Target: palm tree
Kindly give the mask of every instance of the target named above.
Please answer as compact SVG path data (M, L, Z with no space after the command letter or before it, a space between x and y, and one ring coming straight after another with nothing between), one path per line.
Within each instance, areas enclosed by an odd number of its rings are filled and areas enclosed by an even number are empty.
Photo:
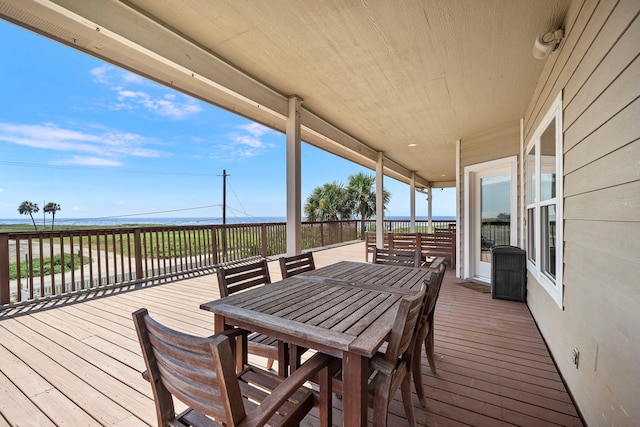
M33 213L37 213L39 210L39 208L37 204L29 201L25 201L20 204L20 205L18 209L18 213L26 215L27 214L31 217L34 227L34 228L37 232L37 227L35 221L33 217Z
M347 190L349 197L353 202L355 207L355 211L361 216L361 238L364 239L365 231L365 224L364 220L375 216L376 210L376 200L375 175L369 175L362 172L349 176L349 181L347 186ZM383 205L385 210L391 198L391 194L385 189L383 191Z
M61 210L61 206L58 203L48 202L43 209L45 213L50 213L52 214L52 218L51 229L53 230L54 226L55 216L56 212Z
M322 187L316 187L308 197L305 203L304 210L307 221L334 221L336 220L350 218L353 211L353 206L347 196L346 190L342 184L337 182L324 184Z

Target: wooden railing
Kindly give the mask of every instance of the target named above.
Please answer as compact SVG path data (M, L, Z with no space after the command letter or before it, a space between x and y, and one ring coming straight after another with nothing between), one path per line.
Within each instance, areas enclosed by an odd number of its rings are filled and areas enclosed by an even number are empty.
M251 224L158 227L85 229L79 230L0 233L0 306L38 300L81 291L146 282L213 268L222 264L257 257L272 257L286 253L286 223L258 223ZM360 222L353 220L329 222L306 222L302 224L302 248L306 250L356 240Z
M81 229L50 231L0 233L0 307L80 292L159 280L214 268L222 264L258 257L275 257L286 252L286 222L222 225L127 227ZM302 250L309 250L361 239L359 219L346 221L302 222ZM409 230L409 220L386 220L384 230ZM449 230L456 222L448 221L433 221L438 230ZM426 230L426 221L416 221L417 230ZM375 221L365 220L367 230L375 230Z
M443 257L446 263L453 267L456 265L456 244L455 233L451 232L444 228L436 229L436 233L383 233L383 247L391 249L408 249L412 250L419 249L423 257ZM376 232L367 232L365 238L365 246L367 261L369 258L369 253L373 253L373 248L376 247Z
M492 246L501 245L509 245L511 240L510 237L511 226L509 221L483 221L481 225L481 244L483 250L489 250Z
M410 220L384 220L384 232L411 232L410 227ZM447 230L453 232L456 230L456 220L432 220L432 231L439 230ZM427 233L431 231L428 228L428 220L416 220L414 232ZM376 231L376 220L365 220L366 231Z

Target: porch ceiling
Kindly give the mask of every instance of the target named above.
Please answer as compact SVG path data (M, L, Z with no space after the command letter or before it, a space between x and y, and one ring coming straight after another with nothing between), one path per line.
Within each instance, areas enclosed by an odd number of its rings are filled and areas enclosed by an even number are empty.
M295 94L303 99L302 140L373 169L378 151L385 152L387 174L408 183L409 171L416 171L418 185L452 186L455 182L455 141L523 117L544 63L532 57L533 40L542 31L561 26L570 0L515 1L511 0L347 1L316 0L312 2L247 0L192 0L188 1L154 0L0 0L0 17L284 132L288 97Z

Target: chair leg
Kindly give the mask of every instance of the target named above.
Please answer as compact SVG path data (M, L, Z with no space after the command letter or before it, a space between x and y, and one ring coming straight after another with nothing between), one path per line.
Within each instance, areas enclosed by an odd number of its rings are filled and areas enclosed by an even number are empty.
M421 346L415 346L416 351L415 352L412 359L412 365L411 369L415 388L418 399L421 407L426 408L426 399L422 380L421 365Z
M389 377L385 377L376 387L373 405L373 427L387 427L388 410L389 404L392 397L391 394L391 386Z
M320 427L332 427L332 393L333 371L333 365L329 365L320 371L318 377L319 393L319 411ZM293 371L293 363L292 365L292 373Z
M289 373L289 347L287 343L279 340L278 343L278 375L282 377L288 377Z
M408 371L401 383L401 391L403 403L408 422L410 427L414 427L416 426L413 407L410 384L411 386L411 378Z
M302 362L302 355L306 349L296 345L289 345L289 369L292 374L296 369L300 367Z
M434 341L433 328L430 328L428 333L425 339L425 349L428 360L432 373L436 375L436 368L434 358Z
M267 370L271 370L274 362L274 359L268 359L267 362L266 366Z

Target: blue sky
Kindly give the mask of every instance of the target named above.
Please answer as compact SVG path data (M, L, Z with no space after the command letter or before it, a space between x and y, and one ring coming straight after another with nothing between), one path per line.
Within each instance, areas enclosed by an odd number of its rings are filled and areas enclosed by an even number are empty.
M176 217L220 217L222 213L222 170L227 170L227 217L245 217L286 216L285 135L155 83L18 27L0 20L0 43L2 50L0 105L0 218L21 218L16 209L22 201L29 200L43 207L46 202L57 202L62 208L56 219L130 215ZM302 158L302 201L316 188L329 181L347 182L349 175L363 171L371 174L375 172L303 143ZM385 187L393 194L386 215L409 216L409 186L385 176ZM434 190L433 215L438 216L455 216L455 189ZM416 194L417 216L427 215L426 196Z

